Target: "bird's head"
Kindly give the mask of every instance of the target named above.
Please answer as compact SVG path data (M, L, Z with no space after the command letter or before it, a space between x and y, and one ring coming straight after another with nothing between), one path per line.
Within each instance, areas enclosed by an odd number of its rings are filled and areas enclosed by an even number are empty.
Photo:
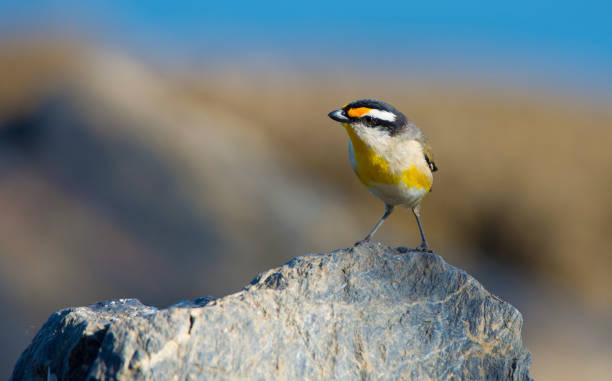
M328 114L330 118L343 124L353 127L375 128L387 133L392 136L401 131L405 126L407 122L407 118L393 106L385 102L373 99L362 99L351 102L339 109L333 111Z

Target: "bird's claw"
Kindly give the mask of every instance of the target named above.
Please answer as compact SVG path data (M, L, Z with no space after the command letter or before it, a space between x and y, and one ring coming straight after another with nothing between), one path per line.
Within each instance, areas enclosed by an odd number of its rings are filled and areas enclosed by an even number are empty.
M369 243L370 242L370 238L368 237L366 238L365 238L359 241L355 242L354 247L356 247L366 243Z
M432 249L431 250L428 246L420 245L414 249L421 252L430 253L434 253Z

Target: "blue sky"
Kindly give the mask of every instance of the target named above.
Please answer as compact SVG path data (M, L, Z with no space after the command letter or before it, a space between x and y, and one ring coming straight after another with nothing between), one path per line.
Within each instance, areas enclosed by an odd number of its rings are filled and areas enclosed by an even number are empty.
M41 33L76 36L117 46L138 55L182 61L203 62L243 59L267 55L307 66L324 67L328 65L366 69L448 72L455 70L475 73L486 71L490 77L500 76L512 79L513 72L520 76L530 72L534 77L608 89L612 82L612 1L519 1L507 2L473 1L420 1L416 2L362 1L255 2L247 1L222 2L192 1L175 2L159 1L25 1L5 0L0 3L0 34L7 37Z

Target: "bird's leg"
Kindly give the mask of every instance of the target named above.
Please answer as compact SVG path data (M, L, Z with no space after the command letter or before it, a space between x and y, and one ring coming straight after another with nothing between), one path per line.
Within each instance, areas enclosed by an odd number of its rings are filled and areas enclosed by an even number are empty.
M412 210L416 218L418 225L421 237L421 244L415 250L432 253L434 252L430 249L425 236L420 218L420 205L415 206L417 207L412 208Z
M361 244L362 243L369 241L371 238L376 232L380 227L384 221L392 212L395 206L391 205L385 204L385 212L369 234L362 240L355 243L355 247Z

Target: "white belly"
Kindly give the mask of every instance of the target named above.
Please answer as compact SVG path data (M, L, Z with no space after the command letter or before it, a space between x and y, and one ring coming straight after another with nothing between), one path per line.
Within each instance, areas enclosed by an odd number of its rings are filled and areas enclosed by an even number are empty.
M427 193L426 189L414 187L409 188L401 184L372 184L372 186L368 187L369 191L388 205L404 205L410 208L416 207Z

